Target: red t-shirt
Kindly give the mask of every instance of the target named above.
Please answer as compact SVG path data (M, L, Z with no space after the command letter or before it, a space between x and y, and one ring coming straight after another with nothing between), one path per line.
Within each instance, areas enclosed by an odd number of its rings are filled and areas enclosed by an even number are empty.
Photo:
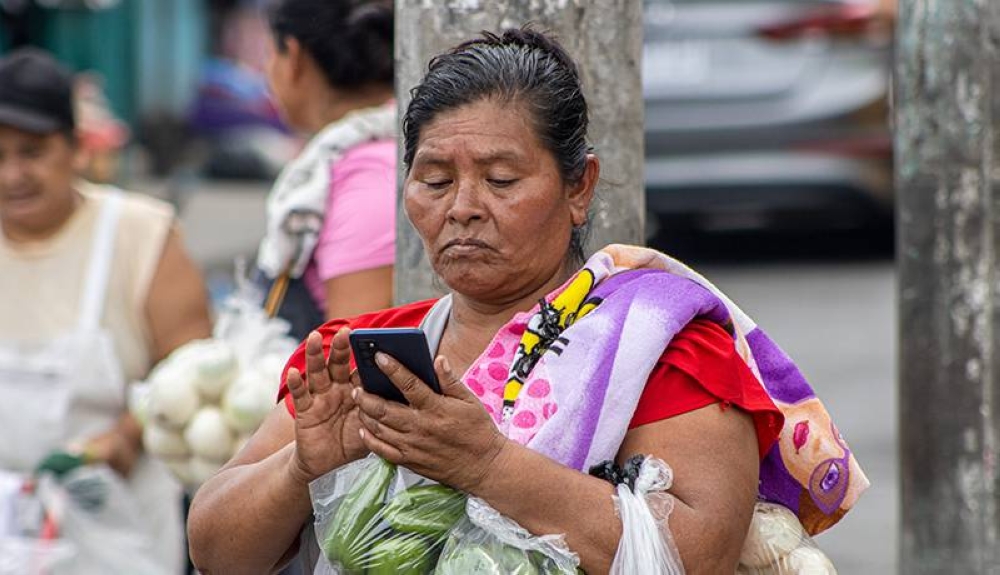
M708 320L696 319L683 328L672 340L651 373L629 426L630 429L719 403L723 409L734 405L750 414L755 424L760 456L764 456L777 438L783 423L783 416L744 362L737 355L731 338L721 326ZM370 313L344 320L333 320L317 328L323 337L324 354L328 354L332 336L342 328L417 327L436 300L427 300L395 308ZM305 346L300 344L287 363L278 396L279 401L283 399L289 412L294 416L294 406L284 381L288 368L293 367L305 372Z

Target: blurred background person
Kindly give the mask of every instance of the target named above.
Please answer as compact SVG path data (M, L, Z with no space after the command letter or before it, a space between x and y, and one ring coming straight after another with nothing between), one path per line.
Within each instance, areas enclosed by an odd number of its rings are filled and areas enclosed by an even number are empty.
M208 299L200 272L184 251L172 208L162 202L106 186L76 180L82 165L73 106L73 76L48 54L35 48L22 48L0 60L0 264L0 292L5 300L0 313L0 426L0 471L28 474L41 469L63 474L79 464L105 463L124 478L155 544L153 558L168 573L180 573L184 562L180 488L163 467L142 455L141 426L126 410L127 383L145 378L152 365L186 342L211 335Z
M396 112L393 87L393 6L389 0L278 0L270 6L269 19L273 35L273 52L265 69L273 95L288 126L312 137L299 156L283 169L267 199L267 229L258 254L258 265L270 280L291 281L279 315L293 322L293 334L301 337L328 318L350 316L386 307L392 303L392 268L394 261L396 176Z

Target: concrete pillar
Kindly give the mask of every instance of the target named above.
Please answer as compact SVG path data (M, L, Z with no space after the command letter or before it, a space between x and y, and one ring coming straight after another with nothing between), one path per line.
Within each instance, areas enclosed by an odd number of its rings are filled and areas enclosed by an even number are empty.
M494 31L531 22L555 32L579 65L591 115L590 140L602 160L602 181L599 188L589 248L593 250L611 242L642 243L645 212L643 169L643 106L640 77L642 38L642 1L629 0L396 0L396 37L397 95L402 117L409 99L409 91L425 73L428 61L435 55L485 30ZM397 228L397 250L395 274L395 298L400 303L433 296L443 287L439 282L436 287L419 238L407 220L400 204Z
M1000 169L997 126L1000 116L1000 3L995 0L901 0L897 40L896 117L900 323L901 550L900 573L910 575L972 573L1000 573L1000 514L997 503L1000 462L998 455L1000 360L1000 286L997 262L1000 234Z

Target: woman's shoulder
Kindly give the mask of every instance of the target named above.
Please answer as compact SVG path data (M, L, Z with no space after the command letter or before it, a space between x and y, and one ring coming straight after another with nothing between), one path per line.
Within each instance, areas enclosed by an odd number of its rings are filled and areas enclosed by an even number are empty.
M383 170L389 168L395 170L397 155L397 145L394 139L378 139L359 144L348 149L339 160L332 165L332 172L335 178L338 174L348 173L356 170L377 169Z
M341 329L347 327L354 329L390 327L418 327L438 299L429 299L366 313L350 318L335 319L328 321L317 329L323 336L325 342Z

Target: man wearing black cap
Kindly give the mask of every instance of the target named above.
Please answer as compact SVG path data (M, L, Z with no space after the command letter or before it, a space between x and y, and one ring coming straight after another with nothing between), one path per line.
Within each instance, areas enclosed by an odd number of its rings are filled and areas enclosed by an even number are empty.
M23 48L0 60L0 219L0 225L9 239L16 240L45 237L59 229L73 213L74 202L59 201L72 187L79 155L76 150L74 131L75 125L72 102L72 75L44 52L31 48Z
M43 51L24 47L0 60L0 298L0 473L30 474L38 470L67 475L83 464L105 464L123 477L135 508L130 525L104 525L108 533L128 534L128 540L148 543L144 549L93 549L85 543L95 541L92 534L80 539L72 573L181 573L184 556L179 487L162 466L142 454L142 429L126 408L127 383L145 378L153 364L187 341L208 337L211 333L207 296L199 270L185 253L171 206L157 200L76 179L80 156L76 141L72 94L73 75ZM61 535L72 541L78 536L68 522ZM8 495L0 488L0 506L6 505ZM146 539L132 537L148 529ZM0 538L6 527L0 521Z

